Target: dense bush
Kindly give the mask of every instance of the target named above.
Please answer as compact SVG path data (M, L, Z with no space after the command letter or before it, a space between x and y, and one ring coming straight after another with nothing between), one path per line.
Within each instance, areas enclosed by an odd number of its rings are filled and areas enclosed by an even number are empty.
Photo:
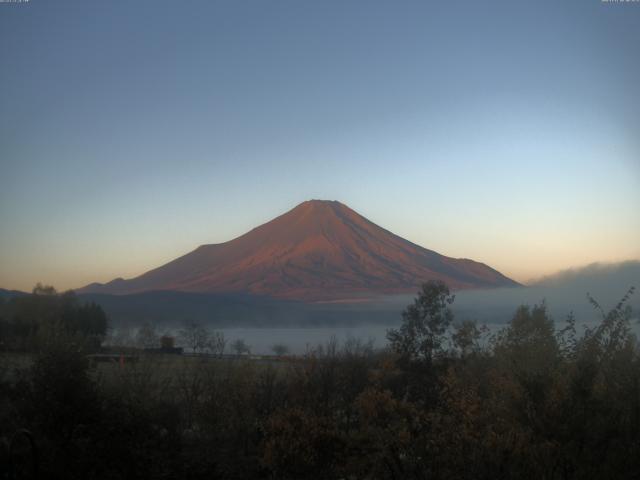
M37 284L31 295L17 296L0 305L0 349L15 351L35 351L45 348L50 348L53 344L66 345L74 344L77 348L86 351L95 351L99 348L107 332L108 320L102 308L94 303L81 303L72 290L59 295L54 288Z
M449 311L451 295L443 284L428 284L405 313L403 327L390 332L391 349L378 353L367 344L351 340L340 348L335 341L302 357L264 361L182 358L150 355L123 367L91 368L82 352L54 342L41 349L29 366L2 377L0 431L3 435L22 427L32 431L42 452L41 465L48 478L122 478L433 479L557 479L640 478L640 350L630 330L631 313L625 299L610 312L603 312L594 300L602 318L599 324L578 335L573 317L557 330L544 305L518 308L511 322L493 337L473 323L456 324Z

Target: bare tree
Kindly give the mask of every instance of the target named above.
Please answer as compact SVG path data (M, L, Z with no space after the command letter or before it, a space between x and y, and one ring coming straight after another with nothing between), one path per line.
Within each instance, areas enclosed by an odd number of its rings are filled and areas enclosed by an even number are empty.
M129 327L124 326L115 329L112 331L108 343L112 345L122 347L126 347L131 346L135 344L135 340L133 336L132 331Z
M211 334L209 338L208 346L208 350L213 354L220 357L223 355L227 344L227 340L225 337L223 332L216 331Z
M250 352L250 346L246 344L246 342L242 339L237 339L237 340L233 342L231 346L238 356L239 356L245 353L249 354Z
M274 353L277 356L283 356L288 354L290 350L288 346L284 344L280 343L276 344L274 344L271 348L271 349Z
M192 320L188 320L183 323L183 327L179 332L179 336L183 344L194 353L200 353L209 347L211 334L209 330L198 322Z
M136 345L143 348L151 348L158 347L159 343L159 337L155 330L154 326L147 322L141 326L138 330L136 334L135 341Z

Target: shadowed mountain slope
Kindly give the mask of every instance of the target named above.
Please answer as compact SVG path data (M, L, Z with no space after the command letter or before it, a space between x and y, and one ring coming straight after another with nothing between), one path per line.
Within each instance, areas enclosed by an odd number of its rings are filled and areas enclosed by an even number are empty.
M117 279L105 284L91 284L78 291L83 292L126 294L157 290L217 293L240 293L309 301L340 299L386 293L413 292L420 283L432 279L444 280L451 288L479 288L513 286L517 283L484 264L467 259L453 259L416 245L374 224L346 206L336 201L311 200L229 242L201 246L186 255L130 280Z

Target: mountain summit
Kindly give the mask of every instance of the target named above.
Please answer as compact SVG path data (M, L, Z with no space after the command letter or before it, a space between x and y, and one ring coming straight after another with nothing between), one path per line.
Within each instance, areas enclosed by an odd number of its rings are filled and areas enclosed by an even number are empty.
M233 240L219 244L202 245L188 254L130 280L117 279L105 284L90 284L79 291L86 293L128 294L156 290L214 293L241 293L310 301L352 298L359 295L412 292L424 281L435 279L444 281L452 288L479 288L513 286L518 284L487 265L467 259L453 259L416 245L374 224L345 205L336 201L311 200L302 203L286 213Z

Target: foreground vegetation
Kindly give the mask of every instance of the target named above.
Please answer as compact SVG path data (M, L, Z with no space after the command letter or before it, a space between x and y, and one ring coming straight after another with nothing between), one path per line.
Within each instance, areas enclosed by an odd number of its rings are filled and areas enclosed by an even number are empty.
M0 324L7 342L20 338L18 325L31 324L20 349L33 352L30 364L10 363L5 352L0 381L0 435L9 441L14 432L28 428L39 452L37 464L43 478L114 479L128 478L427 479L484 479L517 478L553 479L640 478L640 349L630 329L632 311L627 305L628 295L609 313L592 300L602 319L598 325L578 333L572 316L557 329L544 306L520 307L504 330L491 337L473 322L456 323L449 308L454 298L442 283L428 283L404 313L401 328L389 331L390 348L376 352L367 344L352 340L341 346L333 341L305 355L276 362L149 356L125 365L91 366L86 354L95 351L106 329L99 306L79 305L75 298L44 290L2 306ZM31 469L29 456L13 461L16 471Z

